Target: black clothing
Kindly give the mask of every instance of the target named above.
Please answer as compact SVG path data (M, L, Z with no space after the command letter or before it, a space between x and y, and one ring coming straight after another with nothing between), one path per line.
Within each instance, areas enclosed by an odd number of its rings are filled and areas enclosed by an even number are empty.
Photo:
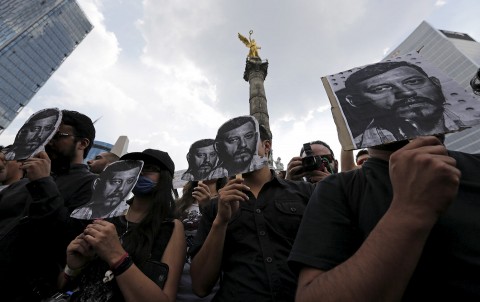
M124 301L123 297L115 279L105 283L103 281L106 272L110 269L109 264L98 258L91 261L78 277L78 283L80 290L73 295L71 301L85 302L90 301L106 302L111 301ZM161 263L161 259L172 234L174 227L174 222L170 220L161 224L159 232L155 239L150 258L144 263L136 263L137 267L148 277L155 282L162 288L167 278L168 268L166 265ZM137 224L129 222L127 227L125 216L115 217L106 219L114 224L120 237L122 237L136 227Z
M284 180L273 176L273 178L262 187L257 200L251 192L244 192L249 195L249 200L245 202L240 202L240 207L228 224L225 240L221 269L222 277L219 290L212 301L293 301L297 282L296 278L287 265L286 261L289 254L306 205L314 187L311 183ZM201 248L210 230L216 216L217 204L216 198L205 209L190 253L194 256Z
M91 198L92 186L95 175L89 172L85 164L72 165L69 171L64 174L39 179L31 182L26 178L14 183L0 193L0 234L5 234L0 241L0 289L2 301L39 301L41 297L50 296L56 289L56 284L58 275L65 265L65 253L67 245L83 230L85 223L68 217L72 210L79 205L85 203Z
M318 184L307 208L289 259L289 266L297 273L303 267L312 267L327 271L342 263L354 254L390 206L393 195L387 162L371 157L360 169L328 177ZM478 237L480 233L480 154L474 155L449 151L450 156L454 157L462 174L457 197L433 228L426 243L420 260L403 297L403 301L480 301L480 241Z

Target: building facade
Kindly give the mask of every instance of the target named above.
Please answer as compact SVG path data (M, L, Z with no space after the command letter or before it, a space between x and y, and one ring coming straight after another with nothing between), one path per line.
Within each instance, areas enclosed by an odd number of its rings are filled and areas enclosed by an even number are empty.
M467 34L456 32L436 29L424 20L404 41L386 57L391 58L411 52L416 51L424 57L467 90L471 92L470 81L477 71L480 66L480 44ZM470 153L480 153L480 127L477 126L457 133L453 133L446 136L446 146L450 149Z
M111 152L120 157L128 152L129 140L127 136L119 136L115 144L113 144L101 141L95 140L93 145L89 152L84 160L85 164L89 160L95 158L99 154L103 152Z
M0 133L9 125L21 110L57 69L60 65L91 30L92 26L77 3L73 0L36 0L32 1L16 0L1 0L0 6Z

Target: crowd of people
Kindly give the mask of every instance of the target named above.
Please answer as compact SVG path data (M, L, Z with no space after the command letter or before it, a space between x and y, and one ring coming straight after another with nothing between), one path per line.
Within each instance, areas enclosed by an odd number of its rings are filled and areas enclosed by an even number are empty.
M270 131L246 117L235 118L222 125L214 139L206 139L193 143L187 154L189 168L185 175L187 182L180 198L174 200L172 183L175 165L167 152L154 149L128 153L120 157L105 153L84 164L84 160L95 138L95 128L90 118L78 112L62 109L60 125L43 150L25 159L5 158L12 146L5 147L0 154L0 283L3 301L324 301L414 301L435 300L480 301L480 224L478 219L480 195L480 156L446 150L442 136L424 136L375 146L358 152L354 160L353 151L341 150L341 168L329 144L318 139L301 146L300 154L291 158L283 178L266 164L274 143ZM435 83L399 79L381 88L383 94L390 92L392 100L406 93L410 85L431 86ZM128 197L128 210L103 219L94 219L109 214L104 209L96 207L98 201L111 206ZM444 111L429 109L409 112L409 120L430 114L445 122ZM377 121L358 133L361 142L381 126ZM372 75L362 74L360 82L371 84L371 77L392 71L377 71ZM42 125L21 132L21 136L43 131ZM410 66L394 65L393 71L403 71ZM77 219L72 213L83 213L88 219ZM91 197L99 186L105 194ZM404 133L406 128L397 128L391 134ZM395 107L403 116L407 115L404 108ZM129 163L121 172L119 162ZM409 102L414 104L414 96L408 95Z

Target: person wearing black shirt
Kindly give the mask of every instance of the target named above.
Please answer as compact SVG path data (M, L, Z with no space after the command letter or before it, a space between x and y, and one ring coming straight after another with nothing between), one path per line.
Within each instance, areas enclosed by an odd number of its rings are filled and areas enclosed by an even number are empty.
M221 276L220 288L212 301L293 301L296 285L295 277L288 267L286 262L306 205L315 185L305 182L295 182L278 178L265 166L259 170L242 174L243 178L230 180L225 187L220 190L218 198L212 200L203 213L198 231L190 251L193 258L191 268L192 285L194 293L200 296L207 296ZM258 154L263 157L271 151L271 140L264 127L260 127L260 139Z

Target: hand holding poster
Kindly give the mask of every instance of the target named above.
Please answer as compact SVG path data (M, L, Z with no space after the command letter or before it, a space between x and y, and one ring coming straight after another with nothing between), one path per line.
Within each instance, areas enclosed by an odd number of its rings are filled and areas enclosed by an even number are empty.
M89 220L99 218L105 218L124 215L124 212L126 199L136 184L143 166L143 161L135 160L121 160L112 163L106 167L104 171L100 173L98 178L95 181L91 200L85 205L74 210L71 215L73 218ZM121 211L116 209L123 209Z
M473 94L468 92L439 70L432 66L417 53L410 53L402 57L357 68L322 78L322 80L332 105L332 111L343 149L347 150L364 148L414 138L419 136L441 134L458 131L480 123L480 104Z
M18 161L27 159L39 152L45 150L45 146L55 135L59 135L57 131L62 119L62 112L57 108L47 108L49 109L44 109L37 112L32 115L19 130L12 146L8 151L6 155L6 160L16 160Z

